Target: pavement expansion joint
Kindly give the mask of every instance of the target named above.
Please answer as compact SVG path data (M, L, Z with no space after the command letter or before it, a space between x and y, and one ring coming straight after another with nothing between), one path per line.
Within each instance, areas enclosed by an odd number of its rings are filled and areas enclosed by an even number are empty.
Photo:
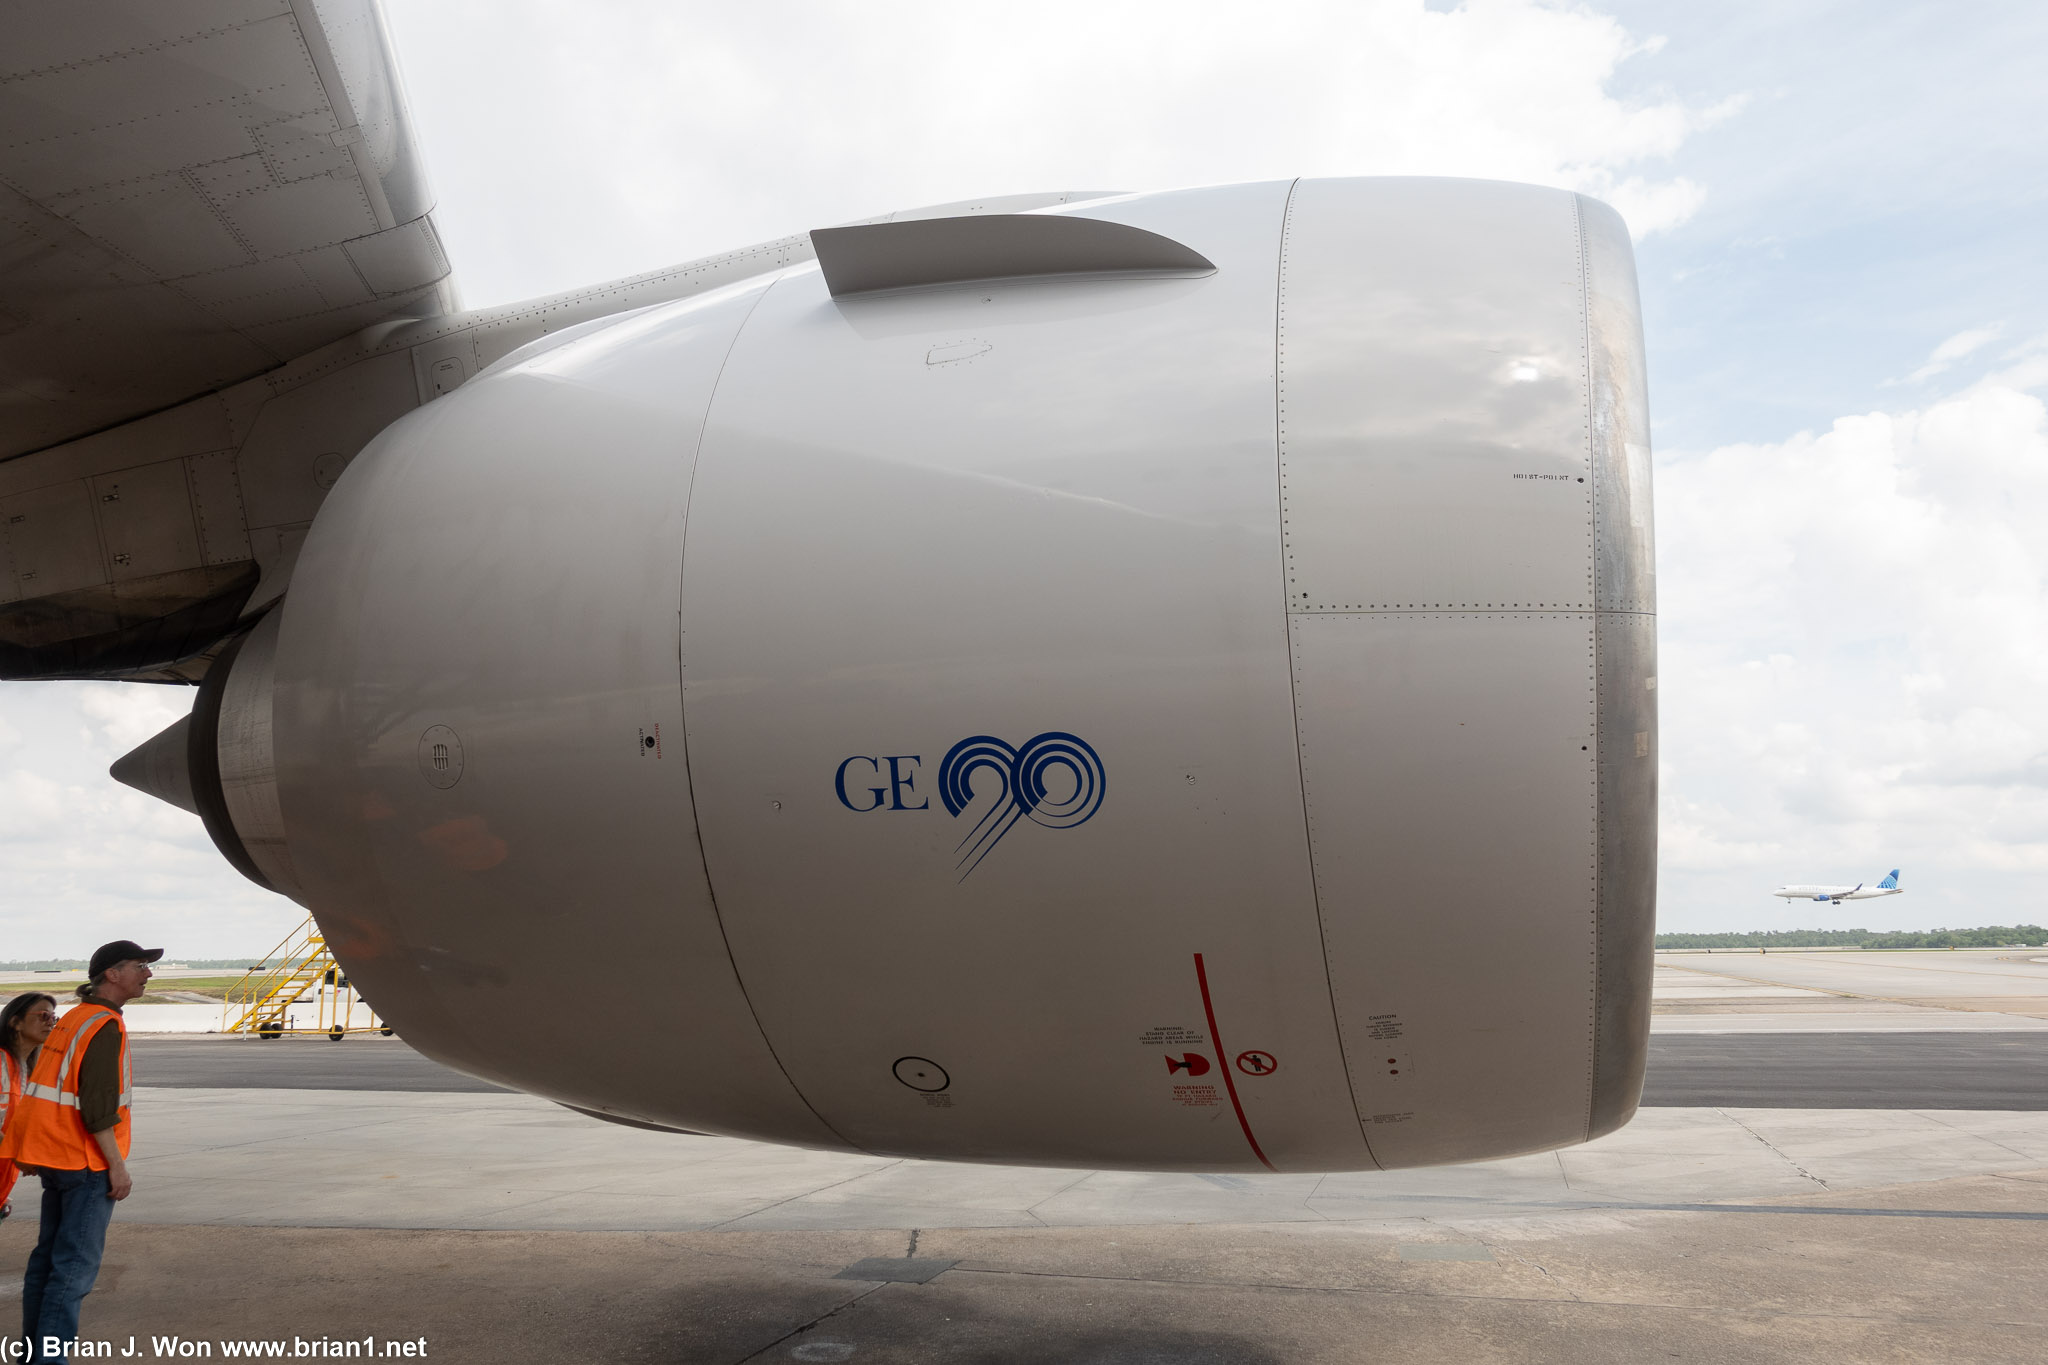
M1825 1189L1829 1188L1827 1181L1809 1171L1739 1117L1724 1110L1716 1111L1736 1124L1779 1158L1798 1175Z
M801 1336L858 1304L862 1300L886 1287L885 1282L873 1284L841 1303L737 1361L734 1365L743 1365L762 1359L792 1339ZM854 1353L851 1343L819 1341L800 1343L788 1352L788 1358L816 1361L840 1361L850 1359ZM835 1348L848 1347L842 1354Z

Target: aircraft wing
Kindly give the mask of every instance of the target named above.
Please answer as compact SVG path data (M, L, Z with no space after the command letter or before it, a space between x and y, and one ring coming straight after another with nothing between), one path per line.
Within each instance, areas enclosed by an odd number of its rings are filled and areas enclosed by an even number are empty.
M390 315L436 315L454 308L448 265L431 222L432 203L388 37L375 0L0 0L0 206L0 461L93 432L262 373Z

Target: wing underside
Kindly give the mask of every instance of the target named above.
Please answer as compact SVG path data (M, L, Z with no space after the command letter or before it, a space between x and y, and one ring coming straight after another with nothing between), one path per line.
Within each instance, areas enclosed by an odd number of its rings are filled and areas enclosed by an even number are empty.
M50 446L245 380L392 315L435 315L453 308L448 266L430 218L432 203L382 16L373 0L16 0L0 9L0 460Z

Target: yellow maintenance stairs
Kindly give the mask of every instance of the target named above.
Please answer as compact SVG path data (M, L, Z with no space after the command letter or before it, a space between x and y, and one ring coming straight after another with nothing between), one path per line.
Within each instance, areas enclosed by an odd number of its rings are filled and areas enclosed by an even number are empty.
M314 919L310 917L224 995L223 1032L254 1034L267 1040L287 1035L323 1035L338 1042L350 1033L378 1032L389 1037L395 1030L380 1021L336 964ZM308 1027L300 1022L307 1011L309 1006L313 1021Z

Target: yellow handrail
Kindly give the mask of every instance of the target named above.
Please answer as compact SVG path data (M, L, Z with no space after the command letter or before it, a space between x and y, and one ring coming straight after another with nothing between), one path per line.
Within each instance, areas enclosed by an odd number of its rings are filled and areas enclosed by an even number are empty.
M320 1032L337 1039L348 1032L383 1029L372 1010L367 1027L354 1025L353 1008L338 997L354 994L330 952L315 920L310 916L224 994L223 1031L252 1033L271 1038L286 1032ZM315 1030L290 1029L287 1010L303 1001L308 986L320 997L320 1027ZM336 994L332 1022L324 988L332 986Z

